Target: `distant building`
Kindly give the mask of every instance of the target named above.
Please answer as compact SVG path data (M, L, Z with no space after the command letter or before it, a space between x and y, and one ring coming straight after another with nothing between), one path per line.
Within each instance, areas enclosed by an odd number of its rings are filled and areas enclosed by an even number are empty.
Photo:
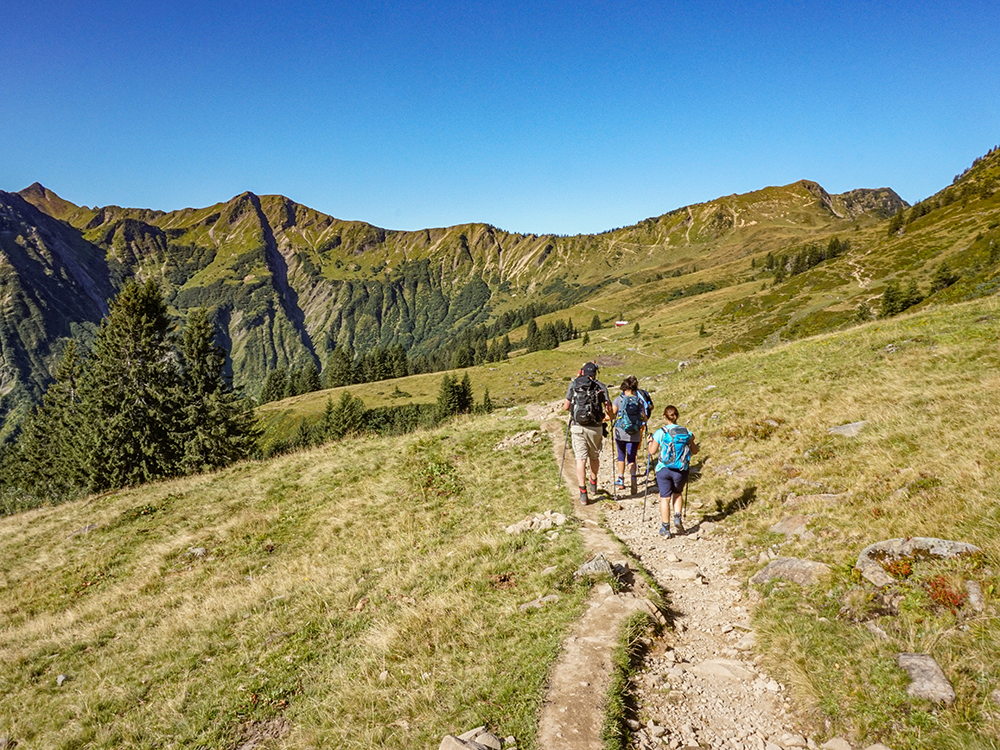
M628 325L629 321L625 320L617 320L619 321L615 321L615 327L622 327Z

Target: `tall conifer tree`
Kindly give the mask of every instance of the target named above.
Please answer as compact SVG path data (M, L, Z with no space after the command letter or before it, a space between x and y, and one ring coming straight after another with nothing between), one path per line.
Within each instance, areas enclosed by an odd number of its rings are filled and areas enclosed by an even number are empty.
M226 351L214 343L214 329L205 309L197 308L190 312L180 347L182 370L182 389L180 401L184 412L180 432L182 450L181 467L185 473L211 470L251 456L255 452L258 429L252 413L239 393L235 391L224 374Z
M112 304L108 317L103 320L89 361L80 383L83 419L79 437L84 451L83 467L90 490L100 490L131 485L174 474L178 471L180 455L177 438L180 414L178 399L178 367L170 343L170 321L164 301L156 283L150 280L144 283L129 282Z

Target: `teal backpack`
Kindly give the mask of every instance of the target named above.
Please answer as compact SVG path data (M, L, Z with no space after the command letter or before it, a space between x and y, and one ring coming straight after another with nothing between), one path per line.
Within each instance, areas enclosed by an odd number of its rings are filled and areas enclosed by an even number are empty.
M630 434L635 434L640 431L644 422L644 415L642 402L638 396L634 395L622 395L621 400L621 407L619 412L618 419L621 429Z
M689 467L693 434L685 428L679 425L672 425L658 429L653 437L660 446L660 454L656 469L667 468L680 471L687 471Z

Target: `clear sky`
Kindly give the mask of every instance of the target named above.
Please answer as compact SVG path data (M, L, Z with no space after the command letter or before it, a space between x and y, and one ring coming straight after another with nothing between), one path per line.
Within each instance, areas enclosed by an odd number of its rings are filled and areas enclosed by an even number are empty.
M681 206L807 178L836 193L862 187L891 187L911 203L931 195L1000 141L1000 4L996 0L904 1L648 2L642 0L353 2L170 0L6 0L0 23L0 189L14 192L37 180L73 203L171 209L220 203L242 192L277 193L336 217L404 230L482 221L516 233L591 233L635 223Z

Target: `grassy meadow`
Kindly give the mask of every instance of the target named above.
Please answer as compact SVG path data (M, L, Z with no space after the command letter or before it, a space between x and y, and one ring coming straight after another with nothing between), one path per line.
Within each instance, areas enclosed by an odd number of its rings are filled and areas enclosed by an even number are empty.
M556 350L517 356L502 364L469 369L474 385L488 385L494 400L514 402L557 400L582 359L601 358L603 380L614 386L629 372L637 373L661 406L674 402L703 444L700 477L689 490L693 509L722 523L732 538L737 572L746 580L764 565L760 553L816 559L833 566L828 584L809 591L783 584L765 586L757 612L759 649L768 669L791 688L798 714L818 735L846 734L860 742L880 740L896 750L926 747L997 747L1000 711L991 696L1000 686L1000 631L994 598L1000 587L1000 472L1000 302L994 297L945 306L925 306L919 311L789 343L727 356L695 356L699 337L689 335L701 316L715 314L746 290L731 287L657 309L642 318L639 337L628 327L590 332L590 343L566 342ZM893 537L932 536L977 544L983 555L948 562L904 561L897 584L879 592L852 572L857 555L869 544ZM939 708L906 695L907 677L894 663L898 652L930 652L939 662L959 695L953 707ZM809 534L803 540L769 531L776 522L792 514L806 515ZM985 595L986 611L975 612L963 591L969 580L979 583ZM395 381L406 392L419 379L432 401L440 374ZM854 439L828 433L830 427L860 421L868 423ZM572 310L574 321L585 320L585 313ZM395 385L371 384L389 392Z
M494 443L531 425L504 412L398 438L336 443L211 474L117 492L0 519L0 662L0 734L25 747L68 748L236 747L253 740L259 748L403 748L436 746L442 736L486 723L524 748L534 747L535 723L546 674L567 630L580 614L588 587L572 578L584 555L579 536L567 527L555 534L508 536L502 527L546 509L569 510L565 491L557 490L549 440L495 454ZM555 592L560 600L544 608L521 612L518 605Z
M799 715L819 734L849 734L862 746L878 739L894 749L1000 747L1000 709L991 694L1000 687L1000 630L995 599L1000 578L1000 304L991 299L929 310L779 347L695 364L660 381L657 403L674 402L703 445L701 476L690 488L690 502L709 518L723 519L733 541L738 570L745 579L765 565L760 553L816 559L833 567L829 583L807 591L790 584L768 584L757 609L758 647L770 672L790 686ZM951 561L907 560L894 570L898 582L879 592L852 572L858 553L872 542L910 536L928 536L973 543L983 554ZM929 653L938 661L957 693L955 705L944 709L906 695L907 677L894 661L899 652ZM808 538L787 537L769 530L776 522L795 513L808 517ZM973 610L963 588L969 580L979 583L987 601L983 613ZM857 438L827 433L832 426L866 421Z

